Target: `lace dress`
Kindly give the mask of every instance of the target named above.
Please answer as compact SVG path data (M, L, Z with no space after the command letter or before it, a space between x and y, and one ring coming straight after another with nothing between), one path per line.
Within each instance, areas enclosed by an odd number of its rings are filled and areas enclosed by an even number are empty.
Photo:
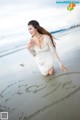
M48 35L44 35L44 42L41 48L39 48L39 47L35 45L31 48L31 53L32 51L35 60L39 68L39 69L43 75L47 75L49 71L54 65L54 59L56 59L60 65L60 61L55 48L53 45L51 40L49 36Z

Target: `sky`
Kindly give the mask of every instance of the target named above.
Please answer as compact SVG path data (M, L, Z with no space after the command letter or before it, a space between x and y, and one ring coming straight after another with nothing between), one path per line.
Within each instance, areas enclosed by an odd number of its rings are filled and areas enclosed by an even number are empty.
M80 2L80 0L33 0L35 1L31 0L1 0L0 3L0 5L10 5L8 4L12 5L10 4L15 5L19 5L26 4L28 8L28 4L30 6L31 4L32 8L36 8L39 7L37 8L48 7L53 7L55 4L57 8L58 7L61 6L59 7L63 6L62 7L66 5L67 3L68 5L68 2L72 1L76 2ZM63 2L64 1L68 1L64 4L57 4L55 3L60 1Z
M14 34L16 38L17 35L19 37L15 39L18 39L23 38L22 33L28 35L29 35L27 28L27 25L30 20L34 19L38 21L42 27L43 27L49 31L53 31L61 29L64 29L69 27L73 25L80 24L80 4L78 5L76 5L75 9L72 11L68 11L67 8L68 4L56 4L56 2L57 0L26 0L1 0L0 3L0 39L2 39L2 36L6 36L11 35L14 39ZM9 41L10 38L8 38L8 41ZM7 39L3 40L6 41ZM19 36L18 34L19 32ZM58 0L59 1L61 0Z
M20 28L26 29L28 21L32 19L36 19L40 21L40 22L44 24L43 20L44 22L45 18L46 20L45 24L48 20L48 17L53 13L51 13L55 2L54 2L51 0L33 0L35 1L31 0L4 0L0 1L0 33L3 34L3 32L7 33L10 29L10 32L13 31L14 28L16 32L18 28L22 29ZM44 13L48 13L48 15L46 14Z
M18 4L16 5L23 4L31 4L35 3L36 6L36 4L41 6L43 5L46 6L46 5L48 6L52 6L53 3L55 3L55 0L33 0L35 1L31 0L2 0L1 2L0 0L0 5L9 4Z

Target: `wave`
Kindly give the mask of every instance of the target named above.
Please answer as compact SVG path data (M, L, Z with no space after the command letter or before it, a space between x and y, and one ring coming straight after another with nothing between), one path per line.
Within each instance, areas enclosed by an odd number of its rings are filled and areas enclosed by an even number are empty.
M27 48L26 47L25 45L23 46L22 46L15 48L5 51L1 52L0 54L0 58L3 57L4 57L13 53L20 51Z
M60 32L63 32L69 30L73 28L80 27L79 23L78 25L74 25L68 28L64 29L61 29L54 31L49 32L52 34Z

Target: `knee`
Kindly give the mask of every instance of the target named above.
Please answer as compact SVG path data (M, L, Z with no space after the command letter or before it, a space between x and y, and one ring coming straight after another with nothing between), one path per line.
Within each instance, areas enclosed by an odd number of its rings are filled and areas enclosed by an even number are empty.
M48 74L51 75L54 73L54 69L50 69L52 70L49 70Z
M47 73L50 75L51 75L54 73L52 72Z

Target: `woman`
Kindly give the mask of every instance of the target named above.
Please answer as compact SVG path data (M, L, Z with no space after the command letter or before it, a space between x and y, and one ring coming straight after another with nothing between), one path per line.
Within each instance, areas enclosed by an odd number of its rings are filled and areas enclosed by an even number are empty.
M28 27L29 33L30 33L32 37L27 46L28 50L30 50L33 55L38 66L42 74L42 75L46 76L47 75L52 75L54 72L54 64L53 60L55 59L58 63L60 67L61 70L65 72L67 69L61 62L59 57L56 51L56 45L54 41L54 37L46 30L42 27L40 25L36 20L31 20L30 22L29 20Z

